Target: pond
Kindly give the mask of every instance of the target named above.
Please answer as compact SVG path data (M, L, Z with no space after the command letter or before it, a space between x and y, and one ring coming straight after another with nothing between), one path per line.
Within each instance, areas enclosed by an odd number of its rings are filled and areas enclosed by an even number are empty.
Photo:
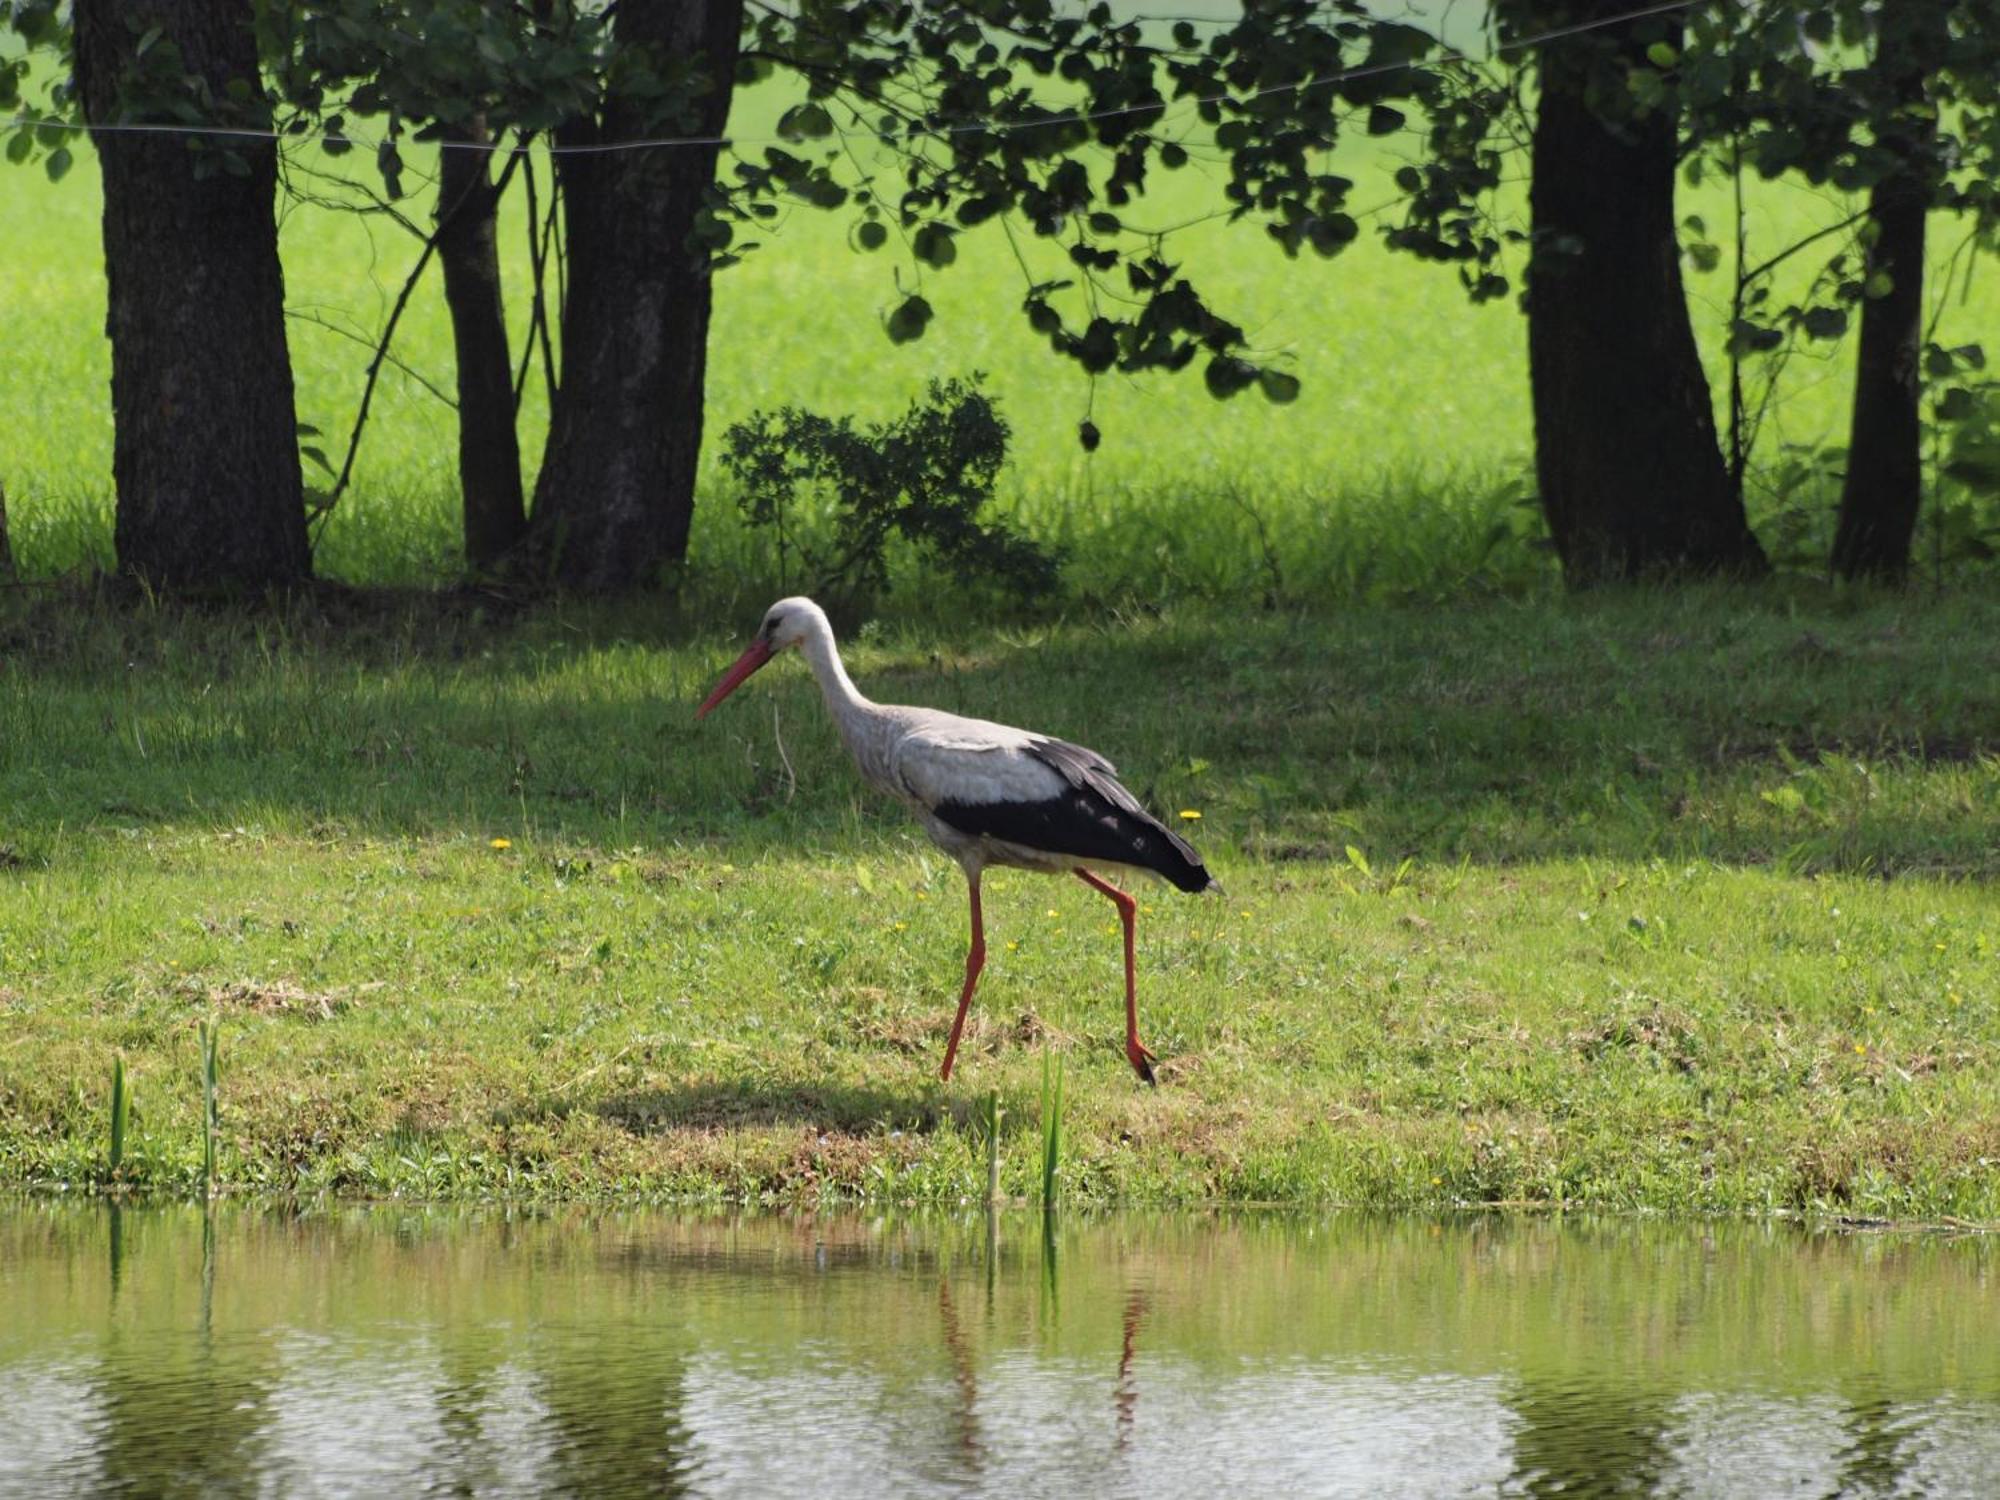
M1033 1216L534 1214L376 1207L291 1211L0 1203L0 1495L975 1495L1208 1496L1224 1491L1327 1496L1992 1494L2000 1471L2000 1245L1979 1236L1482 1216L1442 1220L1256 1215Z

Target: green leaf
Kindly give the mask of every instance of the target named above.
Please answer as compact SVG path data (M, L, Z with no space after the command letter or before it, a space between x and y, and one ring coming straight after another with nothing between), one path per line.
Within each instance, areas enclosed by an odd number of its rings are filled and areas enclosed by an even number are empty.
M73 163L73 156L67 146L58 147L49 154L44 163L48 179L52 182L60 181L70 169Z
M1404 112L1384 104L1376 104L1370 108L1367 121L1367 133L1371 136L1381 136L1395 133L1403 128L1405 121Z
M1094 423L1086 419L1079 424L1078 435L1080 446L1087 452L1095 452L1101 444L1101 432Z
M34 143L31 133L25 128L16 128L10 136L6 148L6 156L9 162L19 164L26 161L32 152Z
M1229 355L1217 355L1206 365L1204 376L1208 392L1217 399L1227 399L1257 380L1259 372L1255 366L1240 358Z
M1894 287L1893 277L1886 271L1877 270L1869 274L1864 284L1864 296L1871 299L1880 299L1890 294Z
M1359 226L1355 219L1344 213L1332 213L1309 221L1306 226L1307 236L1315 251L1323 257L1330 257L1358 236Z
M324 451L316 445L302 445L299 451L303 458L311 461L330 476L335 472Z
M1801 317L1801 325L1808 336L1817 339L1835 339L1845 333L1848 323L1847 314L1843 309L1832 307L1814 307L1806 310Z
M933 315L932 306L921 295L911 295L892 312L886 321L886 328L892 343L901 344L920 339Z
M402 160L394 141L384 140L377 149L377 167L383 178L387 195L392 201L402 196L401 182Z
M812 177L799 188L800 195L815 207L830 209L839 207L847 201L848 190L823 172Z
M1660 40L1650 45L1646 53L1648 60L1660 69L1672 69L1680 58L1674 46Z
M1263 395L1274 404L1289 404L1297 399L1302 387L1299 378L1286 372L1266 368L1259 370L1257 380Z
M713 255L729 248L735 237L735 226L711 208L705 206L697 211L691 227L690 239Z
M1703 273L1713 272L1719 265L1721 253L1719 247L1711 243L1699 242L1687 246L1687 254L1696 271Z
M887 229L880 221L865 221L856 227L856 241L863 250L872 251L880 248L888 238Z
M833 134L834 124L830 113L817 102L809 101L793 107L780 116L776 131L781 139L794 142L828 137Z
M1938 420L1949 422L1959 422L1971 417L1977 410L1978 404L1970 391L1963 387L1954 386L1947 389L1937 400L1934 409Z
M919 262L938 269L952 264L957 254L954 232L947 226L930 221L919 228L912 239L912 253Z

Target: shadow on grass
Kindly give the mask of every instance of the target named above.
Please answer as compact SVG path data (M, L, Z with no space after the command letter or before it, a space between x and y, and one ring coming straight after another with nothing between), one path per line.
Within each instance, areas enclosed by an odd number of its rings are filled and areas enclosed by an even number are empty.
M919 1133L931 1131L945 1118L936 1093L917 1087L906 1091L850 1084L813 1085L715 1079L667 1089L646 1089L608 1096L589 1106L599 1117L635 1135L648 1136L671 1130L732 1130L763 1127L793 1127L846 1136L884 1129Z
M1305 612L1179 611L1010 627L976 621L858 638L849 660L870 695L1028 725L1104 749L1157 810L1200 812L1205 853L1340 864L1355 845L1381 870L1401 861L1498 864L1558 857L1689 858L1822 869L1980 874L2000 869L2000 600L1967 595L1931 600L1772 587ZM693 863L812 848L861 851L911 827L899 811L862 792L805 673L781 662L713 719L695 724L692 710L755 618L708 622L710 644L687 646L688 616L668 604L534 607L464 591L437 599L345 597L267 616L86 598L0 601L0 837L16 869L56 863L64 837L90 828L263 826L327 844L364 836L538 838L553 860L582 850L674 845Z

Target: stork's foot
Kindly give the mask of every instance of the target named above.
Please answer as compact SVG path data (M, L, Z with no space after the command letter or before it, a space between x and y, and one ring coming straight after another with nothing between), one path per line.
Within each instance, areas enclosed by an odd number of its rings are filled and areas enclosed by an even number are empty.
M1153 1053L1135 1039L1128 1039L1126 1051L1128 1060L1140 1078L1149 1085L1158 1086L1152 1064L1158 1060Z

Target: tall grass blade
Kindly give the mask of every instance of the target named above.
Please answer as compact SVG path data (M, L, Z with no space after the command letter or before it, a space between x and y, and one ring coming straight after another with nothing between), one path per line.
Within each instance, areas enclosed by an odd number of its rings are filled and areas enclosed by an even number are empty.
M987 1185L986 1202L990 1205L1000 1201L1000 1149L999 1144L1000 1124L1003 1114L997 1089L989 1092L986 1109L985 1127L987 1152Z
M1042 1190L1041 1199L1045 1209L1053 1207L1056 1201L1056 1181L1060 1163L1062 1135L1063 1081L1062 1063L1044 1051L1041 1110L1043 1132L1042 1151Z
M213 1197L216 1171L218 1124L217 1090L219 1079L219 1018L198 1024L203 1092L203 1180L205 1197Z
M112 1076L110 1114L109 1171L114 1178L121 1169L124 1154L130 1103L124 1059L121 1052L115 1056Z

